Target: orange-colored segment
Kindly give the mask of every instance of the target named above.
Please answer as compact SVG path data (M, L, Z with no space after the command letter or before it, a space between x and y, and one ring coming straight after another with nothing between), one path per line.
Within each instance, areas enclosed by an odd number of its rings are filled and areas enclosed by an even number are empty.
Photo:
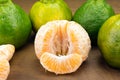
M54 31L50 30L48 31L47 31L44 37L43 42L43 46L41 52L42 53L46 52L50 52L51 51L50 48L50 41L52 36L52 32Z
M53 72L57 74L63 74L73 72L77 70L80 65L81 65L82 61L81 55L77 54L72 54L65 56L57 56L53 54L49 53L45 52L47 53L45 53L41 56L40 61L44 68L48 70L49 71Z
M37 54L37 57L40 58L40 57L44 52L52 52L52 50L51 50L52 48L51 48L51 41L53 42L51 39L53 37L54 31L53 31L53 28L47 28L48 30L45 33L44 35L42 35L42 32L38 39L40 39L40 41L42 41L40 45L42 47L40 48L39 54ZM53 26L50 26L53 27ZM43 30L42 30L43 31ZM43 32L44 33L44 32ZM39 41L39 40L38 41Z
M6 80L10 70L9 62L5 59L1 59L0 62L0 80Z
M80 50L78 46L79 46L79 40L76 36L72 30L69 34L70 34L69 39L70 37L71 45L73 46L72 51L72 53L76 53L80 54L81 51Z

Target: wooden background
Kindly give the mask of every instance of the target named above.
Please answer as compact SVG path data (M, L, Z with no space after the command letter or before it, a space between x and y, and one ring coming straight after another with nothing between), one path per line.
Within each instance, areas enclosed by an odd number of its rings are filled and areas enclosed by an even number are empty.
M100 52L97 47L92 47L88 58L77 71L71 74L63 75L56 75L53 73L48 72L40 65L39 61L35 55L34 46L34 36L31 36L31 37L24 47L16 51L14 56L10 62L11 67L11 71L9 75L7 80L120 80L120 70L109 67L105 62L102 57L100 53ZM13 0L13 2L19 5L20 5L28 14L32 6L37 0ZM76 10L85 0L65 0L70 7L73 13L73 15ZM120 13L120 0L107 0L113 7L116 13L116 14Z

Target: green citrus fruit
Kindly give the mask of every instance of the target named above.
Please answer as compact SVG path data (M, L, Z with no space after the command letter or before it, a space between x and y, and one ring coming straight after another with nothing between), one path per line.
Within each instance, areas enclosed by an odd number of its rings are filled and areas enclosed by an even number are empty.
M114 11L110 5L105 1L107 0L88 0L81 6L79 6L81 7L77 9L73 17L73 20L79 23L85 28L89 35L91 39L92 45L96 45L97 43L97 37L99 29L102 25L110 16L114 15Z
M37 31L40 27L42 25L48 22L48 21L57 20L65 20L63 19L67 20L71 20L72 16L72 13L70 9L66 3L62 0L39 0L41 1L37 1L32 7L30 11L30 17L33 24L33 28L37 33Z
M11 44L15 45L16 48L18 48L25 44L30 34L32 29L31 26L32 28L31 23L29 17L18 5L14 4L13 4L11 0L0 0L0 45L3 44Z
M99 33L98 34L98 45L101 52L104 58L108 64L114 67L119 68L120 68L120 15L117 15L110 17L103 25L100 29Z

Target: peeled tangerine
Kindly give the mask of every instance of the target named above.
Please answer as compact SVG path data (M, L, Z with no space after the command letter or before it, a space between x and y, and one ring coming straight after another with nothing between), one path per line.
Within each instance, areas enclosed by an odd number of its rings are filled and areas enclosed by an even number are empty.
M9 61L12 57L15 50L15 47L14 46L10 44L5 44L7 45L1 45L0 48L0 80L6 80L10 71L10 68Z
M57 21L53 21L49 22L41 27L38 31L35 38L35 51L37 56L40 61L41 65L47 70L51 72L53 72L57 74L64 74L74 72L77 70L82 63L84 61L85 61L88 56L89 50L90 52L91 44L90 39L86 31L77 23L73 21L61 20L55 20Z

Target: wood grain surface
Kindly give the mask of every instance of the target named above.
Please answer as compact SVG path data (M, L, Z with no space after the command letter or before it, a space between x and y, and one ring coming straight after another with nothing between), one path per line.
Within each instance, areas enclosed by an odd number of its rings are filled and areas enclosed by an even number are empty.
M25 46L18 50L16 50L15 54L11 61L10 60L11 70L10 75L9 75L7 80L120 80L120 70L112 68L107 65L102 57L98 48L96 47L92 47L88 58L77 71L71 74L63 75L56 75L53 73L51 73L47 71L46 72L40 64L38 59L37 58L35 54L34 47L34 35L32 35L28 42ZM13 2L19 5L20 5L28 14L32 6L37 0L13 0ZM76 10L85 0L65 0L70 7L73 13L73 15ZM113 7L116 13L116 14L120 13L120 0L107 0Z

